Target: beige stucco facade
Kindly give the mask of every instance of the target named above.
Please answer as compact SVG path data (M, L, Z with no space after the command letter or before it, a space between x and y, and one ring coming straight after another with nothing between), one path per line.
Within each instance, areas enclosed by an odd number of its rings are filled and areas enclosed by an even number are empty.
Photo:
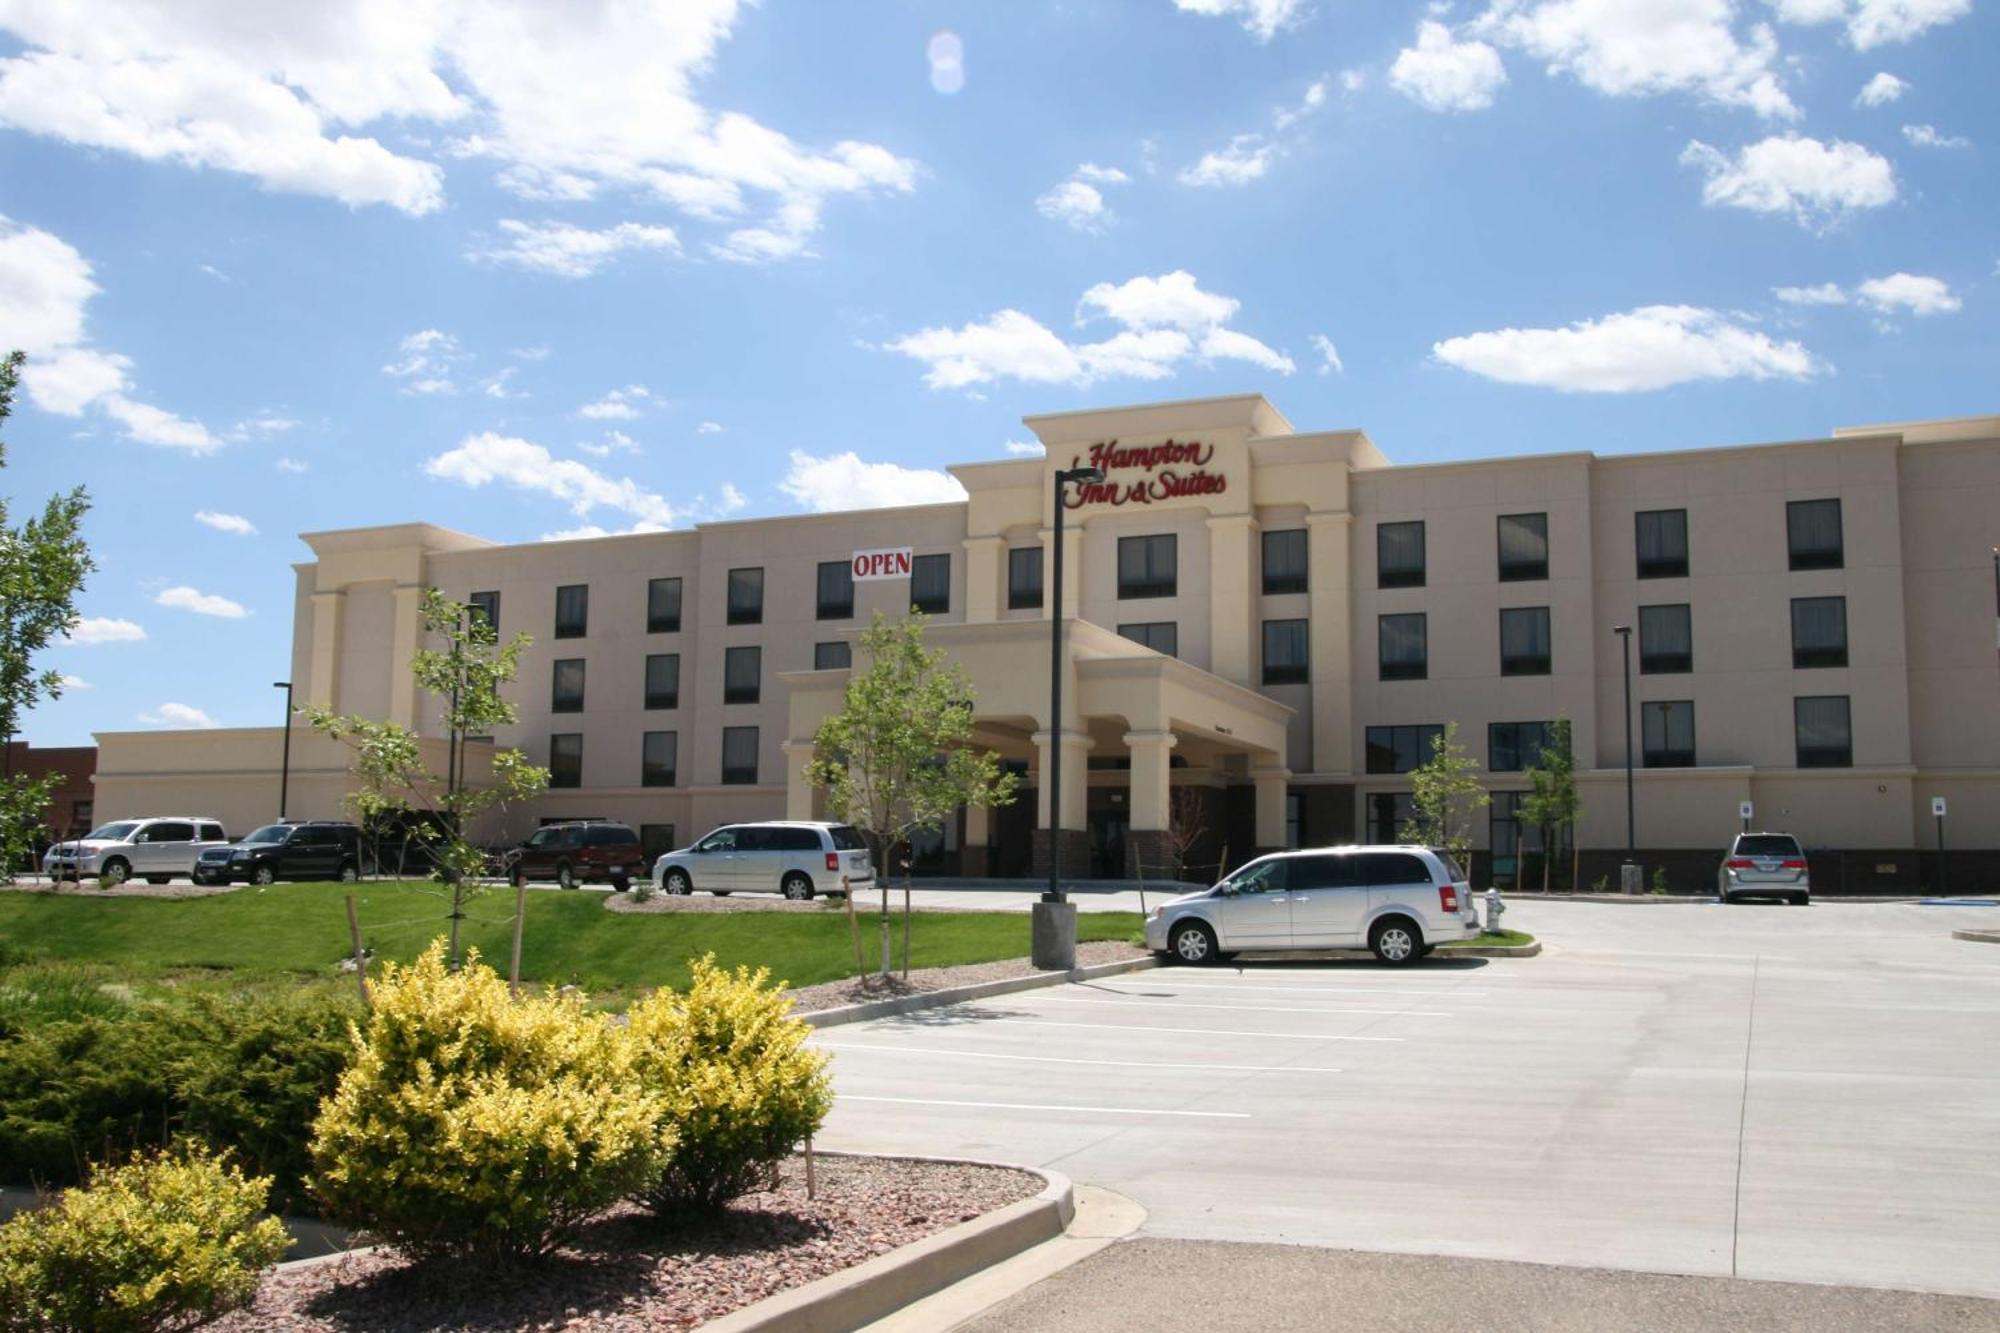
M879 546L949 558L949 595L931 636L973 675L980 740L1019 766L1038 793L1052 729L1064 735L1064 827L1092 846L1166 828L1172 787L1202 787L1234 861L1254 848L1380 834L1409 778L1387 771L1370 729L1456 723L1469 754L1489 763L1492 725L1570 719L1585 798L1581 845L1624 845L1624 672L1613 626L1638 624L1644 607L1687 607L1692 669L1648 671L1635 633L1631 684L1636 748L1648 713L1692 721L1693 750L1635 773L1640 848L1713 850L1737 828L1740 801L1817 848L1904 849L1929 845L1931 797L1948 798L1956 846L2000 847L2000 662L1995 651L1993 547L2000 544L2000 417L1873 427L1792 442L1610 457L1583 452L1397 468L1358 430L1300 434L1260 395L1028 418L1048 456L955 466L965 503L705 524L688 531L506 546L423 524L306 534L315 559L299 566L292 664L301 699L436 731L437 706L409 685L421 589L498 594L501 635L531 634L514 694L521 721L494 739L547 763L553 735L581 737L578 782L511 813L489 835L514 837L542 818L588 815L623 819L680 843L721 821L815 810L800 769L818 719L837 706L847 669L815 669L815 645L852 640L875 612L902 613L909 581L855 583L851 616L819 617L818 567ZM101 735L100 815L249 806L276 759L272 733ZM1109 476L1067 509L1065 716L1049 714L1048 598L1020 607L1012 553L1039 548L1048 584L1055 468L1105 461ZM1845 666L1795 666L1793 599L1843 599ZM340 755L295 735L292 814L339 813ZM1832 767L1801 766L1795 700L1846 699L1846 750ZM1837 501L1838 559L1795 570L1786 520L1790 501ZM969 814L946 838L968 868L999 868L1026 811ZM1686 573L1638 578L1635 514L1684 513ZM1508 515L1545 515L1546 576L1502 580L1495 527ZM1420 679L1384 679L1377 652L1382 616L1423 616L1428 648ZM1502 611L1547 612L1547 672L1502 672ZM1381 586L1378 527L1422 523L1422 578L1416 586ZM1121 540L1172 536L1171 571L1141 598L1120 576ZM1264 657L1266 622L1304 622L1303 679L1271 682ZM1267 533L1304 533L1304 573L1267 592L1263 542ZM730 570L762 570L762 615L753 623L729 623ZM728 650L758 648L755 701L723 701ZM649 731L674 734L672 786L644 785L641 754ZM670 708L646 697L647 657L678 654L679 692ZM648 586L681 579L679 628L648 629ZM588 587L584 633L555 638L557 588ZM556 662L585 662L581 711L553 709ZM755 728L755 770L723 775L724 731ZM1173 638L1170 656L1120 636L1119 627ZM1501 794L1527 786L1518 770L1485 777ZM1475 844L1500 837L1482 817Z

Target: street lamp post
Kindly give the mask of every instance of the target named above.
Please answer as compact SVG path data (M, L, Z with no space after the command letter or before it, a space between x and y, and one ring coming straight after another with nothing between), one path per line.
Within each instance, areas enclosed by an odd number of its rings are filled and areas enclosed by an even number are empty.
M285 690L285 704L281 767L281 780L279 817L282 821L287 815L288 795L290 732L292 727L293 705L292 681L273 682L273 687Z
M1051 696L1047 774L1049 801L1048 837L1049 843L1048 886L1034 912L1032 947L1035 967L1066 970L1075 964L1075 914L1061 886L1062 850L1061 772L1062 690L1064 671L1064 517L1067 486L1102 482L1104 473L1093 466L1058 470L1054 475L1052 533L1053 555L1051 619Z
M1621 872L1621 881L1636 879L1636 853L1631 684L1631 627L1627 625L1613 626L1613 633L1620 637L1622 650L1624 703L1624 764L1626 777L1627 817L1627 854L1625 866L1633 869ZM1627 892L1636 891L1631 883L1621 882L1621 887Z

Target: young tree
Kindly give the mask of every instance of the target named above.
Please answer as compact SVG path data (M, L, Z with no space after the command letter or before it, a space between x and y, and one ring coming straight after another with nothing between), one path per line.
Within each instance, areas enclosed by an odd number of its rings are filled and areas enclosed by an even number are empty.
M25 713L42 700L60 697L64 679L55 669L37 670L33 658L53 640L76 623L75 599L95 565L79 530L90 503L81 486L47 500L40 514L14 526L5 496L0 496L0 755L9 754ZM35 780L12 773L10 764L0 772L0 881L10 882L16 865L24 854L32 854L38 830L59 779L53 776ZM8 419L24 354L16 350L0 360L0 425ZM5 466L5 445L0 443L0 468Z
M974 694L963 668L944 664L944 652L924 647L925 616L913 611L906 619L890 622L879 613L860 637L860 658L867 664L849 680L842 711L821 722L806 778L825 789L828 815L859 827L874 845L885 932L888 919L888 876L895 854L918 829L937 826L964 805L999 807L1012 803L1018 782L994 754L971 745ZM904 967L908 968L910 907L908 863L904 865Z
M1172 873L1176 882L1184 880L1187 873L1189 857L1209 831L1209 806L1202 789L1184 785L1170 787L1168 841L1173 857Z
M1491 800L1477 780L1478 764L1457 740L1457 723L1447 722L1442 732L1434 737L1432 758L1411 772L1414 812L1398 833L1406 841L1444 850L1469 874L1469 858L1474 818Z
M1542 829L1543 861L1542 892L1548 893L1550 880L1550 862L1580 815L1580 798L1575 780L1570 720L1559 718L1550 724L1549 733L1535 763L1527 772L1533 790L1519 807L1519 819Z
M443 701L447 749L446 774L437 774L425 759L418 735L405 726L316 707L306 710L309 723L317 731L350 747L358 786L347 799L366 826L396 820L406 834L428 845L440 880L448 886L452 900L450 962L457 966L463 905L481 890L477 878L486 870L484 852L464 832L484 811L532 796L548 786L548 770L531 764L518 749L496 750L492 756L490 785L473 786L465 781L461 751L466 735L487 735L517 719L517 709L500 691L517 676L519 655L532 640L520 633L503 646L485 618L451 601L435 588L425 589L421 611L424 629L445 647L418 649L410 665L417 684Z

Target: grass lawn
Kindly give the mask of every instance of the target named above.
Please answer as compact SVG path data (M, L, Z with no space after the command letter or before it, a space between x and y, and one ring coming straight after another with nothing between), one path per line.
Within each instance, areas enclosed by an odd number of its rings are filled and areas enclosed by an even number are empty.
M189 899L95 898L74 894L0 893L0 952L152 970L217 969L330 977L350 948L343 898L351 890L356 897L364 942L381 958L408 961L448 928L448 903L433 886L407 883L285 884ZM688 959L712 952L721 965L769 966L775 978L803 986L851 975L853 952L844 911L616 914L604 910L602 894L534 890L528 893L522 962L523 980L582 986L586 991L623 993L686 984ZM1028 913L917 912L913 922L911 967L920 968L999 960L1029 953ZM512 942L512 891L495 889L471 901L461 938L504 973ZM1140 919L1136 913L1080 913L1080 940L1139 939ZM872 962L879 938L864 912L863 943ZM893 936L900 960L901 926L897 919Z
M1444 950L1461 947L1525 946L1534 942L1535 937L1529 933L1513 930L1485 931L1475 939L1444 942L1439 947Z

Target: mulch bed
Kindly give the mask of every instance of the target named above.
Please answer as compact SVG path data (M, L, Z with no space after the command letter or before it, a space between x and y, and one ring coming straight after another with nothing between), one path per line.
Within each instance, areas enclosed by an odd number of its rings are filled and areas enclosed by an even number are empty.
M810 1012L866 1002L1037 974L1029 959L1024 957L985 963L913 970L906 981L898 972L888 977L849 978L790 990L795 1012ZM1079 942L1076 951L1077 966L1086 967L1146 956L1145 949L1120 941ZM872 950L873 938L864 941Z
M741 1199L718 1219L672 1224L625 1205L586 1229L573 1246L540 1263L477 1273L452 1264L416 1265L379 1251L275 1273L265 1279L252 1306L203 1326L210 1333L527 1333L630 1333L691 1328L784 1290L807 1283L1040 1192L1040 1177L1007 1168L820 1155L815 1199L806 1199L803 1159L788 1162L777 1190Z
M668 913L789 912L825 912L831 910L823 900L803 902L789 900L776 894L761 893L716 897L702 891L683 896L657 892L644 902L634 898L630 892L605 894L604 907L611 912L638 914Z

